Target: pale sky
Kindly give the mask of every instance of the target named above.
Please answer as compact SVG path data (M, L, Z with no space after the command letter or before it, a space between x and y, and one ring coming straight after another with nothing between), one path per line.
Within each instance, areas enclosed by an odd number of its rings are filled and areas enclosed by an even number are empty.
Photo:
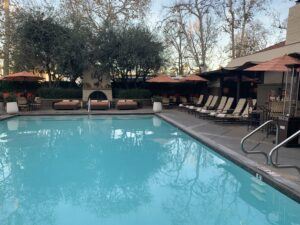
M209 64L211 69L217 68L221 65L225 67L229 60L223 50L228 43L228 37L225 35L223 35L218 38L218 48L214 49L212 53L212 60ZM152 0L150 11L146 21L148 22L151 27L155 26L157 22L161 20L163 15L163 7L172 5L176 0ZM295 4L295 0L271 0L272 4L270 5L271 9L268 11L273 11L277 12L282 20L287 18L288 14L289 8ZM268 41L268 46L272 45L280 41L285 38L285 34L280 34L279 32L271 35ZM265 14L261 14L256 19L263 22L267 28L271 28L272 20ZM222 57L219 56L224 56Z

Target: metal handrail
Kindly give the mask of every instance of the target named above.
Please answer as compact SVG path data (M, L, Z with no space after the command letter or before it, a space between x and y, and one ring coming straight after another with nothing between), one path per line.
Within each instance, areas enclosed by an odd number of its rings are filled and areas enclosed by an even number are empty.
M260 151L249 151L245 149L244 144L247 139L259 131L263 128L271 123L274 123L274 121L272 120L268 120L260 126L248 134L243 138L242 137L241 144L241 148L244 153L249 154L261 154L265 156L266 158L267 161L268 159L268 154L264 152ZM276 128L276 145L278 145L278 139L279 131L279 127L277 123L275 123Z
M299 130L292 135L274 147L270 152L268 158L268 162L272 165L278 168L295 168L299 170L300 172L300 167L293 165L281 165L277 162L273 162L273 156L274 152L276 152L278 153L279 148L280 148L285 144L292 140L298 136L300 136L300 130Z

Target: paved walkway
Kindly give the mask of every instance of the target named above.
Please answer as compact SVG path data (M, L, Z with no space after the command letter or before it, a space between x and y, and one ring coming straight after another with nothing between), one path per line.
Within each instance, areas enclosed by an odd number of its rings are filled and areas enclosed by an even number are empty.
M250 167L261 174L265 174L269 177L276 183L280 182L282 186L288 186L292 193L299 196L296 198L300 200L300 172L295 169L278 169L268 165L263 155L246 155L241 151L240 142L242 138L249 132L247 125L229 124L223 124L217 123L212 120L195 118L195 116L178 110L165 110L160 116L194 136L202 140L206 143L220 149L227 149L219 153L229 156L229 158L236 160L241 163L242 166ZM247 149L250 149L256 145L259 140L262 143L257 147L260 150L268 153L274 145L275 135L266 136L264 132L259 132L251 137L245 145ZM300 148L281 148L279 156L279 163L285 164L300 165Z

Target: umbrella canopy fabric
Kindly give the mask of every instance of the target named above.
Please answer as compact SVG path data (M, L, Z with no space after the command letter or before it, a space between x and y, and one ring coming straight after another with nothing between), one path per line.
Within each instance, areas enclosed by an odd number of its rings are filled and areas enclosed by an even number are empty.
M167 75L162 74L148 80L147 81L147 82L152 83L176 83L180 82L178 80L174 80L174 79Z
M293 57L286 55L279 57L259 64L255 66L249 68L244 71L259 71L263 72L267 71L276 72L283 72L288 71L288 67L285 65L290 64L299 64L300 62L300 60L297 59Z
M42 80L44 80L44 78L36 75L30 72L22 71L24 72L20 72L8 75L0 78L0 80L9 81L17 81L24 82L22 81L29 82L36 82Z
M186 82L207 82L208 80L200 76L196 75L190 75L188 76L183 78L181 81Z

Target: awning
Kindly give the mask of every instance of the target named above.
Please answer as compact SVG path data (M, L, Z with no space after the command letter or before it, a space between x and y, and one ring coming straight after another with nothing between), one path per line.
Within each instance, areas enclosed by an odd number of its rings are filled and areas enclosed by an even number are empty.
M299 64L300 62L300 60L290 56L286 55L279 57L259 64L259 65L254 66L247 69L244 71L259 71L263 72L267 71L276 72L283 72L288 71L288 67L285 65L290 64Z

